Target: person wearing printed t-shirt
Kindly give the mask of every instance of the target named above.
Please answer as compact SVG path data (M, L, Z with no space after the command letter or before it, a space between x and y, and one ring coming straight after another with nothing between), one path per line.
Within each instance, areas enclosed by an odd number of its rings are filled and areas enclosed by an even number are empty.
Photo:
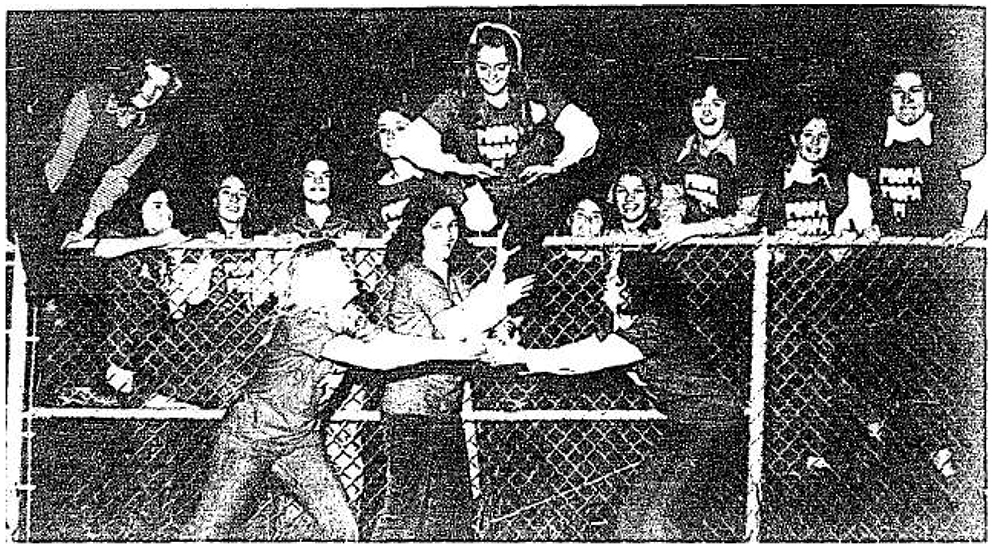
M668 181L666 188L678 188L683 201L665 203L678 212L663 212L664 220L680 219L682 224L669 224L656 236L660 247L666 247L696 236L721 236L741 234L751 230L756 222L757 208L760 197L759 176L756 172L758 162L750 150L750 146L726 125L731 109L731 92L715 80L709 80L695 86L689 95L692 121L697 131L682 141L669 141L661 151L662 172ZM664 192L665 198L677 195L673 189Z
M739 391L709 359L708 343L686 323L683 304L675 299L684 293L670 265L641 252L624 252L617 280L625 283L627 304L617 309L612 334L605 331L552 349L524 349L509 345L488 348L491 361L526 365L528 373L554 373L568 376L622 368L667 419L661 436L653 437L655 448L629 476L629 490L618 516L619 538L631 541L710 540L709 527L738 526L745 515L746 423Z
M762 196L760 207L760 221L773 233L805 238L813 237L820 238L838 234L845 228L845 219L840 216L846 209L848 199L847 170L838 162L837 141L832 138L837 129L831 125L829 117L816 113L812 113L796 120L790 130L789 135L794 151L794 158L772 177Z
M343 397L342 383L349 369L390 370L435 359L473 360L478 355L479 345L394 334L373 325L357 304L358 289L346 257L328 243L318 242L304 246L296 253L287 297L268 347L271 362L257 373L241 397L226 413L213 455L210 475L193 519L184 534L199 540L228 539L251 511L252 501L261 498L260 486L272 467L316 523L320 540L357 540L358 528L335 469L327 457L321 423Z
M892 112L886 119L884 130L872 152L867 175L870 187L873 221L882 235L938 237L959 228L965 206L967 190L959 175L963 162L961 139L927 106L932 100L931 91L918 71L905 70L895 73L889 90Z
M559 179L552 178L593 153L600 133L589 115L561 95L544 80L528 72L519 33L500 23L480 23L471 34L467 54L467 67L462 85L439 95L399 138L402 155L421 168L443 174L454 174L476 178L466 193L492 202L497 221L506 218L511 222L509 237L516 243L529 244L538 242L560 223L552 214L561 207ZM469 229L484 231L492 230L487 217L483 220L468 220Z

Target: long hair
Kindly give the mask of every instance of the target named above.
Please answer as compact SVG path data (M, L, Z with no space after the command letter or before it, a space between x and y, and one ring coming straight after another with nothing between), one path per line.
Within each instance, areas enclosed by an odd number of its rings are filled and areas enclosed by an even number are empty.
M508 87L512 94L521 92L525 81L525 69L520 34L509 27L498 23L486 22L477 25L471 35L466 51L466 67L463 77L462 95L467 98L476 96L481 89L476 75L475 66L480 49L487 46L496 48L503 46L512 65L508 80Z
M172 210L176 207L169 190L161 185L145 182L137 182L129 187L123 195L104 213L98 219L98 235L119 234L125 237L137 237L145 234L142 218L142 208L147 198L152 194L158 191L162 191L167 194L169 204Z
M422 261L423 243L423 228L438 211L444 208L451 208L455 214L460 230L465 226L460 208L443 194L435 193L428 193L411 198L404 209L400 224L386 246L384 265L389 272L394 274L405 264ZM454 269L465 262L467 247L460 234L448 264Z

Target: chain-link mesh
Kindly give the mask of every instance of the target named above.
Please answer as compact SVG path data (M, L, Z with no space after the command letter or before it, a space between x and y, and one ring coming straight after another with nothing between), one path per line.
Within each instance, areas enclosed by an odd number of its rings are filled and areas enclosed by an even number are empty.
M983 536L984 303L982 250L926 247L781 247L773 248L768 290L766 436L760 538L771 540L979 539ZM147 252L102 262L81 251L66 255L62 289L34 302L35 361L30 365L32 406L58 413L61 407L146 407L133 419L54 418L34 418L28 458L31 492L24 540L173 540L190 519L204 480L218 416L194 409L152 415L151 406L219 408L227 406L264 358L262 352L276 315L290 251L210 248ZM653 412L647 398L621 370L571 378L520 375L501 370L472 378L465 398L466 432L479 538L494 540L608 540L620 538L621 505L650 459L662 454L669 423ZM643 273L627 259L668 265L672 287L678 310L710 346L712 360L746 399L750 385L754 245L730 243L676 247L664 253L633 251L622 260L623 273ZM610 312L603 295L612 253L607 248L547 247L535 293L522 308L521 340L528 346L553 347L599 332ZM339 472L365 539L369 537L384 494L386 454L377 413L382 381L374 375L345 382L347 396L328 428L327 451ZM248 540L308 539L313 534L312 521L272 477L244 533ZM384 253L377 245L348 249L377 318L382 317L393 284L380 264ZM706 508L699 519L701 540L739 541L745 537L744 498L726 503L726 516ZM493 262L493 250L475 246L459 265L470 284L484 280ZM110 367L136 371L134 392L112 392L104 380ZM746 479L746 457L728 458L739 478Z
M832 248L781 247L775 251L769 287L768 347L763 538L770 540L963 540L984 538L984 326L984 251L908 246L904 247Z

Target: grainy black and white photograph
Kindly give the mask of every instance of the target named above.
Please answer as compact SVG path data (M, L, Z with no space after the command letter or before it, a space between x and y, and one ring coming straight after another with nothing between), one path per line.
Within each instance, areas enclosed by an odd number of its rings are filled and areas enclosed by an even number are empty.
M5 542L637 542L686 543L981 542L987 541L987 322L986 7L967 5L837 5L667 4L468 7L296 7L5 7Z

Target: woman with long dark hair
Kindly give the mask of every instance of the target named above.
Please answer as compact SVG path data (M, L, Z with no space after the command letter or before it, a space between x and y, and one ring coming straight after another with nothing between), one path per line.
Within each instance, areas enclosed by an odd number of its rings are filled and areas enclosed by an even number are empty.
M387 384L381 407L388 443L388 486L384 505L376 525L375 538L381 540L461 540L471 538L471 484L461 419L462 377L453 374L431 373L397 380ZM515 251L497 247L495 264L486 281L471 290L457 264L463 244L460 238L461 214L458 208L441 196L413 198L406 206L400 225L388 243L385 263L395 282L388 309L388 323L391 330L400 334L441 339L475 339L498 324L507 314L507 308L525 296L531 288L535 277L527 277L507 282L504 272L508 257Z

